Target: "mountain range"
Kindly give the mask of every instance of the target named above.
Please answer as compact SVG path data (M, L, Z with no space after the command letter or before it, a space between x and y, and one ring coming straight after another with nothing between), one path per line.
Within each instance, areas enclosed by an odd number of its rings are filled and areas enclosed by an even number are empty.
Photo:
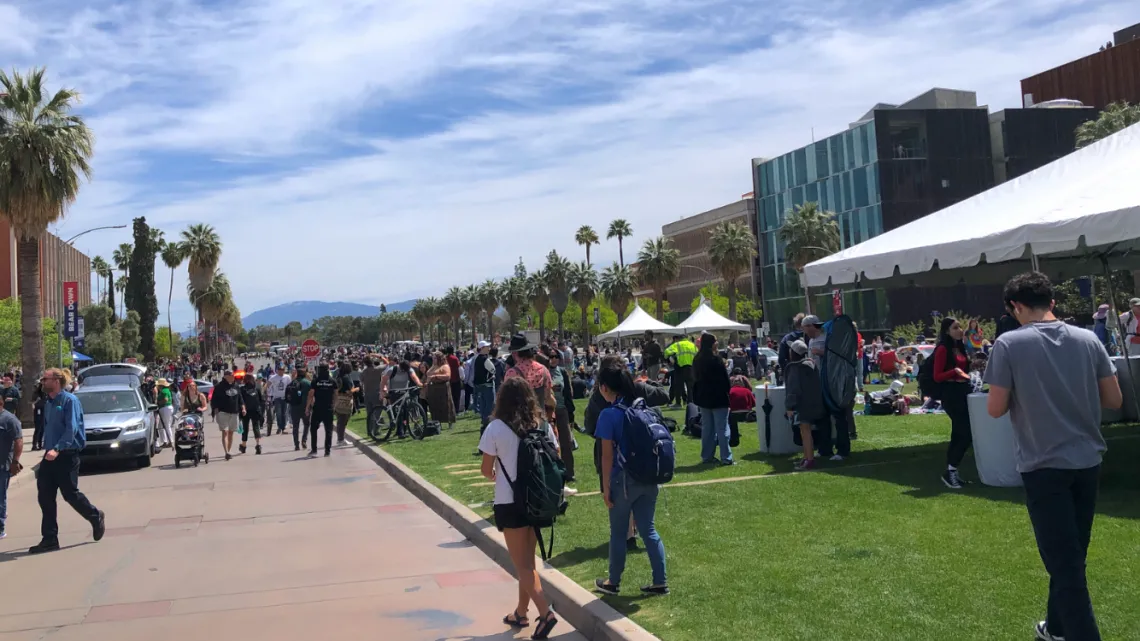
M281 328L293 321L299 321L304 328L310 326L314 320L326 316L373 316L380 313L380 306L343 302L305 301L295 301L253 312L242 319L243 326L248 329L263 325L275 325ZM385 305L386 312L409 311L415 303L414 299Z

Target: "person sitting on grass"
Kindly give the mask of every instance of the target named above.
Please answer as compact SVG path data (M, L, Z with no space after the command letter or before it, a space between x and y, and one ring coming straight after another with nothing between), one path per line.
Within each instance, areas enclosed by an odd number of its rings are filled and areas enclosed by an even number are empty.
M797 470L805 471L815 468L815 449L812 433L813 425L824 418L827 413L824 404L821 379L814 362L808 355L808 345L801 340L795 340L789 346L789 359L785 381L785 403L786 413L794 429L798 425L803 445L804 457L796 466Z

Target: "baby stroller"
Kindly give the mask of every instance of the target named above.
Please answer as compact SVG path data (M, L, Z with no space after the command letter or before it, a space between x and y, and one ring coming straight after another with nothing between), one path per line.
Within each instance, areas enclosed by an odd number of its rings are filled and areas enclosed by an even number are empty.
M208 464L209 456L205 451L205 436L201 418L193 414L188 414L179 417L176 421L175 433L174 463L176 468L180 468L183 460L191 461L195 467L201 462Z

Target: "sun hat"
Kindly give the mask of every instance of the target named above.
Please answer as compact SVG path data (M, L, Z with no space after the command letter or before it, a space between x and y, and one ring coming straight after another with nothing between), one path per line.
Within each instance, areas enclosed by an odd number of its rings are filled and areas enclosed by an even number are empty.
M537 346L531 343L524 333L519 332L512 335L509 346L508 351L513 352L517 352L535 348Z

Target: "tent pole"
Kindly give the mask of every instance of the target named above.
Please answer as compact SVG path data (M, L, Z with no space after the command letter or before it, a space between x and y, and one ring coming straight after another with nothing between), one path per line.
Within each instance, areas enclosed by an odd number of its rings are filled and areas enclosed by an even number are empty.
M1101 260L1106 281L1106 285L1109 308L1109 313L1114 322L1112 324L1114 337L1121 348L1125 364L1129 371L1130 378L1129 384L1133 386L1132 401L1133 409L1138 417L1140 415L1140 399L1137 398L1135 380L1136 374L1130 356L1130 350L1125 340L1126 328L1122 327L1119 315L1115 306L1115 289L1111 279L1111 274L1106 257L1101 256Z
M1039 271L1039 263L1037 255L1031 250L1031 270L1036 272Z

